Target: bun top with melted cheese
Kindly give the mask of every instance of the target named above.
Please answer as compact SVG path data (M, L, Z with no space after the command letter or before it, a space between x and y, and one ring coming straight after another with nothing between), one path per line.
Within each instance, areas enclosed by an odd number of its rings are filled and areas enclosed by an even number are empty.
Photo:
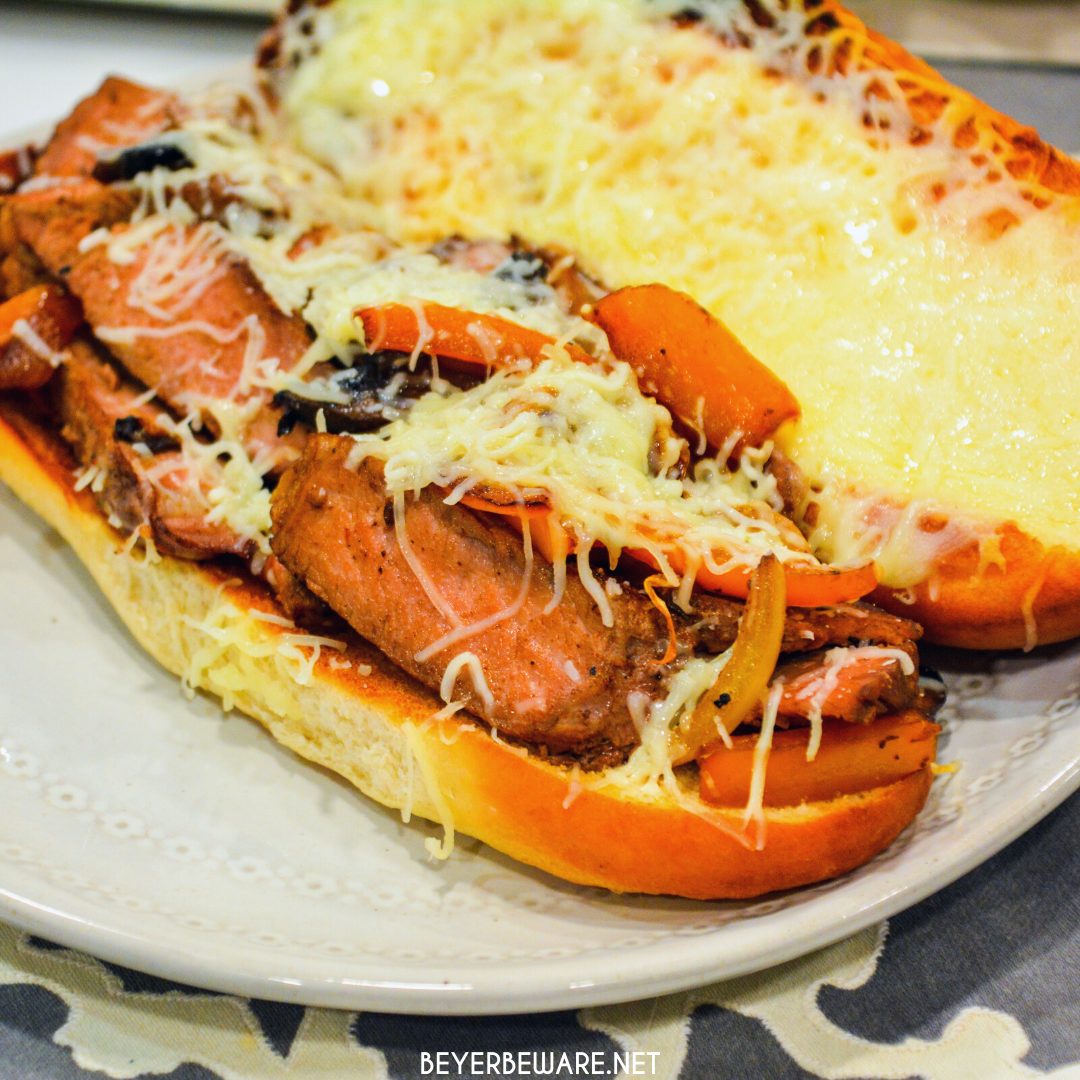
M855 20L830 4L713 0L693 6L665 0L472 0L466 20L455 0L339 0L286 21L284 55L304 57L281 85L284 112L300 144L338 172L368 223L401 240L427 242L457 231L472 236L520 235L537 244L564 244L610 287L656 279L696 295L790 385L805 409L802 421L781 433L781 445L826 492L813 540L822 556L842 561L875 553L887 583L902 588L920 581L941 552L1010 520L1043 544L1072 546L1080 509L1080 475L1072 461L1080 436L1080 252L1072 166L1022 130L936 78L930 70L867 35ZM933 533L915 526L930 511L943 511L951 526ZM909 509L892 513L882 530L882 505Z

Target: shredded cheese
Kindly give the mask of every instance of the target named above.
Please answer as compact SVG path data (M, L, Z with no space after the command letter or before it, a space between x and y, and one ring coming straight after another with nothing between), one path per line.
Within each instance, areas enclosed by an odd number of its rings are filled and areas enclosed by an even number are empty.
M829 485L828 506L887 492L904 502L932 500L947 509L974 506L986 522L1014 521L1046 545L1073 544L1080 513L1080 477L1072 462L1080 434L1080 353L1077 200L1061 196L1036 213L1024 186L994 172L991 131L970 151L953 142L968 101L963 94L909 146L913 126L898 79L888 71L850 69L844 79L812 74L811 51L825 73L841 37L806 37L803 5L762 2L772 22L764 28L735 0L700 3L707 23L682 29L667 21L681 0L474 0L465 21L452 0L340 0L316 13L320 46L285 83L285 107L294 139L339 173L378 229L405 241L428 242L455 230L470 236L511 235L581 253L611 287L655 279L688 291L723 318L754 354L784 378L804 407L804 420L782 433L782 447L812 479ZM890 585L924 579L938 550L909 528L880 563ZM989 240L979 223L1001 208L1017 219L1005 235ZM827 543L838 549L844 535L836 528Z
M154 242L140 246L148 255L125 299L127 306L164 321L172 321L179 315L191 309L223 275L225 267L222 257L225 247L221 231L215 224L203 223L188 231L175 223L154 234Z
M444 792L439 785L435 770L429 758L420 733L416 725L407 721L402 727L403 734L410 752L410 759L419 767L426 791L436 811L439 823L443 829L443 838L439 841L429 837L425 841L425 849L432 858L445 862L452 853L455 841L455 824L452 810ZM408 820L403 809L403 820Z
M778 679L771 685L763 712L761 727L755 743L749 795L743 818L744 825L755 822L755 850L762 850L766 842L766 824L763 801L766 773L778 709L783 691L783 681Z
M536 366L504 369L469 390L424 395L406 415L372 434L358 435L349 460L355 466L369 456L382 461L386 486L395 498L395 525L402 551L436 608L458 629L461 621L443 600L412 553L403 527L404 493L432 486L452 490L448 501L455 501L478 483L493 484L515 493L546 492L556 518L575 532L577 573L608 626L614 625L609 593L590 569L590 554L595 544L603 544L612 564L624 549L648 550L668 582L676 585L688 577L686 596L701 565L717 572L755 565L767 551L790 563L814 563L798 530L783 527L771 514L748 513L748 507L769 498L776 484L763 468L771 448L748 451L734 473L716 459L704 458L691 477L682 480L654 474L648 462L657 430L665 430L671 419L666 409L641 393L630 365L614 361L589 366L572 360L563 350L556 349ZM559 559L550 610L560 601L565 584L565 564ZM689 572L681 576L672 568L666 552L680 549Z
M50 364L53 368L57 368L64 361L65 352L54 350L34 329L26 319L18 319L12 324L10 332L12 337L18 340L30 350L34 355Z
M282 679L282 687L261 679L273 709L286 716L292 706L292 687L308 687L324 647L341 653L347 647L339 640L295 631L295 625L289 620L274 613L240 607L227 593L234 582L225 582L219 589L217 599L206 614L199 619L187 614L180 615L181 623L197 632L204 643L192 650L181 684L190 698L197 689L204 687L219 695L226 711L233 709L249 683L252 662L271 657Z
M672 763L669 743L672 727L684 713L693 709L701 698L715 683L717 676L730 657L730 650L712 659L691 658L671 677L666 695L654 701L637 690L627 698L627 707L640 735L640 743L623 765L608 769L597 775L583 774L581 784L601 790L615 790L623 797L670 801L707 822L745 847L755 846L745 822L734 825L729 814L711 808L702 801L683 770L676 770Z
M488 684L479 658L471 651L463 651L454 657L446 667L440 686L440 697L449 705L453 703L453 692L458 678L463 670L467 670L472 681L475 693L479 697L484 711L490 716L494 706L494 699Z
M1024 594L1021 605L1025 628L1025 652L1031 652L1038 643L1038 628L1034 608L1039 595L1044 587L1049 570L1049 560L1044 560L1035 580Z

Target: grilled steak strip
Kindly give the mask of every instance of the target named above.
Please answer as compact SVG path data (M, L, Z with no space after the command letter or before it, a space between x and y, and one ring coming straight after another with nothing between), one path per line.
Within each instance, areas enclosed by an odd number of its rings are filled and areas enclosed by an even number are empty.
M663 622L644 594L630 587L610 599L615 625L605 628L595 603L575 574L569 574L564 598L549 614L544 611L552 597L553 571L542 559L535 562L524 604L515 614L426 658L416 657L453 626L435 606L400 547L380 465L368 459L355 470L347 466L352 440L325 434L311 438L299 463L284 475L273 497L273 550L320 597L399 666L430 688L438 690L448 663L461 651L471 651L479 661L492 698L486 701L463 670L453 695L500 731L558 754L586 754L598 747L627 749L638 741L626 698L636 690L653 698L665 692L665 671L656 663L667 642ZM406 501L405 532L414 557L465 627L510 607L521 588L524 561L521 538L500 524L463 508L446 506L438 492L428 489ZM823 645L857 642L898 643L912 651L917 628L866 605L846 605L840 608L790 612L783 648L790 652L820 650ZM890 671L882 681L874 664L853 666L821 704L825 714L865 720L868 711L907 699ZM704 595L694 617L679 615L677 633L684 653L697 647L720 653L735 640L742 604ZM798 698L825 659L818 653L795 673L801 676L781 710L794 721L806 718L808 705ZM842 697L856 690L850 707Z
M212 226L170 226L136 249L132 263L113 263L104 244L80 252L79 243L94 230L113 226L129 217L133 206L131 194L90 180L75 186L16 196L10 208L18 235L48 269L81 299L87 320L127 369L179 412L197 411L209 399L231 395L239 405L259 398L263 403L243 435L250 453L261 449L281 466L291 460L303 436L300 431L291 439L278 439L281 410L272 405L270 392L246 384L254 365L274 359L282 370L293 367L308 349L309 335L302 319L282 313L270 299L245 263L212 246ZM155 260L169 261L179 251L207 262L160 307L145 300L147 266ZM213 277L203 292L198 289L205 276ZM114 234L119 237L126 226L120 224ZM209 243L200 251L200 239Z
M127 221L135 208L136 198L133 192L104 186L91 179L67 185L20 193L6 200L12 229L17 239L49 273L64 282L80 257L79 245L91 232Z
M15 195L8 210L16 238L83 302L89 324L130 372L179 412L197 411L214 431L217 427L205 404L212 398L229 397L242 406L256 399L263 404L243 435L250 454L262 450L281 468L293 457L303 435L281 441L276 434L281 411L272 406L269 392L250 383L259 366L273 360L282 369L290 369L308 349L309 335L301 318L280 312L244 262L227 252L216 224L171 225L133 248L133 262L113 263L104 243L81 249L82 242L96 229L110 230L109 240L122 240L137 200L133 190L100 183L93 175L112 177L109 168L123 164L127 172L168 148L146 142L173 124L180 107L173 96L111 78L62 123L36 164L36 174L75 181ZM195 210L218 207L214 197L195 186L187 195Z
M192 491L187 466L170 437L161 429L157 407L139 401L142 389L121 377L113 366L99 357L89 343L76 341L55 382L54 398L62 426L61 433L83 466L99 469L100 485L92 485L105 514L123 531L130 533L148 525L156 547L165 554L188 559L208 559L222 554L250 556L252 545L224 524L208 525L205 521L207 505ZM168 470L157 483L152 482L147 473L150 465ZM133 427L138 426L138 438L116 437L134 434ZM151 446L168 447L155 455Z
M206 522L207 502L191 486L188 469L174 437L163 427L161 406L146 402L143 389L122 376L88 341L76 340L50 389L62 434L81 466L98 470L99 481L90 485L106 517L120 530L128 533L147 529L158 551L178 558L204 560L226 555L249 560L256 550L252 541L240 536L225 522ZM324 629L332 624L326 608L272 555L260 561L259 573L292 619L314 629ZM203 491L222 482L214 463L204 463L198 488ZM162 474L155 483L150 472Z
M627 695L636 690L656 693L660 672L655 663L667 643L663 621L643 597L614 604L615 626L603 628L596 606L575 575L569 574L564 598L551 614L543 614L553 595L553 570L537 559L522 606L516 614L421 661L416 655L454 627L430 600L400 547L380 465L370 460L353 470L345 464L353 441L336 435L312 436L299 463L285 474L273 496L273 549L285 565L399 667L436 690L452 657L466 649L478 657L492 700L478 692L467 669L458 677L453 696L500 731L559 753L606 745L628 749L638 739L627 706ZM525 562L520 537L461 508L447 506L436 492L426 489L417 500L407 499L404 526L414 556L466 626L509 607L521 589Z
M868 603L861 602L822 608L788 608L781 650L784 654L810 652L831 646L869 644L905 647L921 638L922 630L918 624L892 615ZM672 607L680 636L691 642L695 650L712 655L725 651L735 639L743 609L743 603L715 594L699 591L693 597L694 612L688 615Z
M35 165L35 175L58 177L91 176L100 156L112 150L133 145L165 130L175 124L178 102L174 95L145 87L121 78L109 76L95 92L81 102L59 125Z
M889 647L902 649L912 660L915 669L909 674L905 673L903 663L898 656L856 648L786 658L778 664L775 677L784 679L784 687L778 709L778 721L782 727L808 722L815 711L824 719L834 719L854 723L866 723L878 717L914 706L919 693L917 650L911 642Z
M544 283L552 288L561 307L569 313L579 314L584 306L593 303L609 291L580 269L572 255L564 250L555 248L534 248L518 237L512 237L509 241L468 239L459 235L453 235L442 240L431 248L431 253L448 265L524 283Z
M202 398L234 397L242 403L257 392L243 387L245 360L251 334L244 321L251 318L264 338L260 359L276 358L283 370L294 366L310 343L303 321L281 313L265 293L246 264L224 253L213 256L204 270L214 281L188 308L184 299L160 305L171 316L165 319L138 306L137 283L150 261L176 250L194 250L200 239L195 230L211 229L205 225L166 229L136 251L134 261L122 266L111 261L104 247L94 248L75 261L67 278L70 289L82 298L88 321L96 329L108 328L106 340L117 357L141 381L156 388L163 399L181 408ZM207 325L156 336L138 334L141 329L173 331L177 323L195 318ZM118 330L132 332L126 337L114 332Z

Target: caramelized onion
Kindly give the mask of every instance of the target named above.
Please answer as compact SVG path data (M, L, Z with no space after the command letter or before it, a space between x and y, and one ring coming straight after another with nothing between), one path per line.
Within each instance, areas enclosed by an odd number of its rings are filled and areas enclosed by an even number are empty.
M691 715L673 729L669 742L674 764L682 764L700 757L713 749L758 707L767 690L779 656L786 614L786 583L783 565L772 554L764 556L751 575L747 603L729 659L712 687L701 699Z

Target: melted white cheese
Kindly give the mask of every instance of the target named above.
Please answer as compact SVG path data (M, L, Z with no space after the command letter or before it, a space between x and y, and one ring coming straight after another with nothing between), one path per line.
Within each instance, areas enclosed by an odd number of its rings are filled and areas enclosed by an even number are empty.
M383 461L386 486L404 511L404 494L431 486L452 490L447 501L456 502L477 484L495 484L524 500L529 493L546 492L555 516L575 537L577 572L608 626L614 621L609 598L589 568L589 549L602 542L613 562L624 549L647 549L673 586L705 565L714 571L755 566L765 552L773 552L785 562L805 562L808 557L800 544L793 547L774 521L747 513L765 479L760 467L769 450L752 451L737 471L729 472L712 459L704 459L691 479L654 475L648 463L658 428L665 431L671 421L667 410L641 393L632 369L625 363L586 364L572 360L564 350L551 346L549 356L536 365L504 369L472 389L423 396L405 416L373 434L355 436L352 465L370 456ZM454 621L420 567L417 574L436 607ZM681 550L686 575L671 567L667 552ZM410 558L402 527L396 526L403 553Z
M451 0L339 0L320 15L322 48L293 77L285 101L297 137L322 160L333 163L380 228L405 240L425 241L457 229L469 235L520 235L575 250L611 286L657 279L690 292L721 316L750 349L787 381L804 407L804 420L784 433L784 449L840 503L852 492L959 507L990 523L1012 520L1044 542L1073 545L1080 512L1080 473L1072 465L1080 434L1080 259L1076 200L1060 199L1035 213L1019 187L952 146L953 126L966 107L962 94L920 148L906 144L912 125L904 109L864 95L873 78L896 95L898 82L887 72L852 73L848 79L808 78L798 4L768 33L753 26L740 3L705 4L713 28L750 33L754 49L730 48L706 28L677 29L659 17L679 5L626 0L473 0L466 20ZM1004 206L1020 223L996 241L987 241L983 219ZM896 585L926 577L931 551L919 568L882 563ZM892 134L862 126L866 110L892 124Z

